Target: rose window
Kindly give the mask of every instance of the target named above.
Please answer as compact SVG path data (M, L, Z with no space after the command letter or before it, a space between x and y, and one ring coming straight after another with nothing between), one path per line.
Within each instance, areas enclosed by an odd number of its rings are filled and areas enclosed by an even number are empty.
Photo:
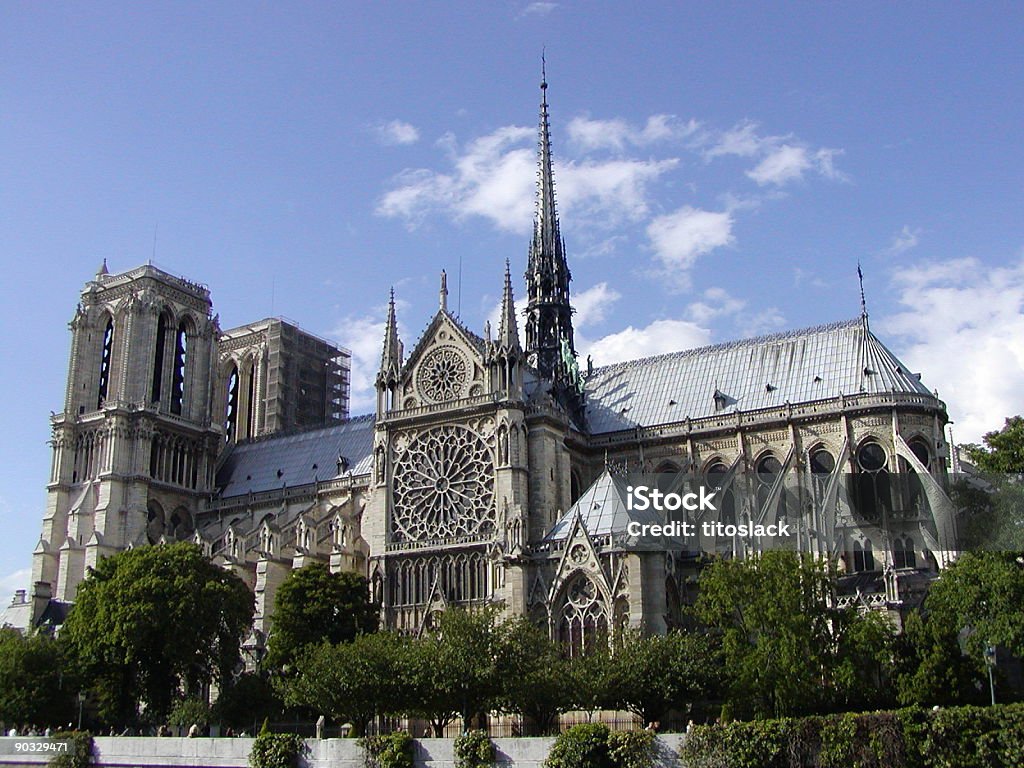
M468 366L462 355L453 347L440 347L429 353L419 367L417 374L417 384L423 396L431 402L442 402L457 399L463 395L468 375Z
M483 438L465 427L449 425L430 430L413 439L396 464L393 497L393 533L396 540L416 541L462 537L482 537L490 535L494 529L493 460L491 450Z

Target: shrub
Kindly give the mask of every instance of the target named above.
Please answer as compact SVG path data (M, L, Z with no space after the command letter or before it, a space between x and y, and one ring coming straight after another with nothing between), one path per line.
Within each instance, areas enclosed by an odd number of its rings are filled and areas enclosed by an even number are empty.
M366 762L367 768L414 768L414 741L409 733L402 731L397 731L389 735L382 735L361 738L358 743L363 748Z
M574 725L557 737L544 764L545 768L612 768L609 752L609 729L605 725L596 723Z
M454 742L454 749L457 768L489 768L494 765L496 758L496 750L494 744L485 732L478 730L472 730L457 737Z
M93 741L91 733L86 731L72 731L68 732L57 732L52 735L53 740L68 740L72 743L68 752L56 754L49 762L49 766L56 768L89 768L92 764Z
M611 732L607 740L611 765L617 768L649 768L653 763L655 752L655 736L652 731L643 730L632 732Z
M254 768L297 768L299 763L299 757L307 752L307 747L303 739L297 734L288 733L274 734L265 729L255 738L249 758L249 767Z
M204 701L196 698L190 698L177 703L172 710L168 718L169 724L187 729L196 724L202 729L209 725L211 721L209 705Z

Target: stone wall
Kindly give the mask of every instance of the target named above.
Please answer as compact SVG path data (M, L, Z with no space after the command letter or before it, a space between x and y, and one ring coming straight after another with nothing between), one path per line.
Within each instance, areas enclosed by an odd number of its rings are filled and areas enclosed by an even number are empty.
M95 768L163 768L169 766L188 766L192 768L246 768L253 741L249 738L199 738L95 737ZM308 739L310 752L305 761L306 768L365 768L363 754L355 739ZM540 768L553 742L554 738L504 738L494 740L498 753L498 765L502 768ZM454 768L453 739L421 739L416 741L416 768ZM680 734L670 734L658 738L659 768L673 766L682 738ZM49 757L41 755L19 755L3 754L7 749L0 749L0 765L4 768L24 768L48 764Z

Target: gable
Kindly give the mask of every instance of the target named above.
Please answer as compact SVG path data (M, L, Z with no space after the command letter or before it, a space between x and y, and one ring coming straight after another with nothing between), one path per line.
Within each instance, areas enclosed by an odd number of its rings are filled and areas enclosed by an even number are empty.
M483 394L486 390L486 371L483 361L484 342L463 326L446 311L440 310L435 316L410 355L401 373L398 406L402 410L454 401Z

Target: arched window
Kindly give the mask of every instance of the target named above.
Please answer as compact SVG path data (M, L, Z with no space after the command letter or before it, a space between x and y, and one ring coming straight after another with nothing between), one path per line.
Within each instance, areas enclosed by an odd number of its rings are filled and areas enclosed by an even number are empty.
M184 507L179 507L172 515L168 522L168 532L173 539L177 541L185 540L191 536L194 531L191 514Z
M108 317L103 336L102 341L100 360L97 408L101 408L108 396L113 345L114 328L113 319Z
M904 462L905 474L906 502L905 517L914 518L922 513L926 504L926 499L921 479L916 476L916 472L912 469L909 462ZM911 440L908 445L915 457L919 460L926 470L930 470L931 455L926 441L919 437Z
M715 498L720 498L719 513L719 522L726 524L736 524L735 500L731 487ZM706 470L706 483L711 488L721 488L728 470L728 468L723 461L717 461Z
M179 323L175 339L175 354L172 375L171 412L177 415L181 415L185 399L186 381L186 371L188 351L188 325L184 320Z
M904 538L898 536L894 539L893 548L893 561L894 567L898 569L905 568L916 568L916 556L913 539L909 535Z
M570 504L574 503L578 500L582 493L581 482L578 471L574 468L570 473Z
M225 425L225 438L227 442L231 442L236 439L238 420L239 392L239 375L237 366L233 364L229 375L227 388L228 392L227 405L227 411Z
M774 455L766 452L757 462L755 467L757 480L757 505L759 513L764 510L771 493L772 489L783 469L782 465ZM777 519L784 520L787 516L787 501L786 492L783 487L779 495L776 511Z
M858 471L853 476L856 511L865 520L873 524L882 522L892 513L892 498L889 474L887 467L888 458L886 452L879 443L870 441L862 444L856 455Z
M855 541L853 545L853 572L875 571L875 566L871 539L865 539L863 542Z
M146 531L147 539L150 544L156 544L165 532L165 518L164 511L160 504L155 500L149 500L147 507L147 526Z
M811 474L815 500L819 503L823 500L829 479L835 468L835 459L829 451L821 446L809 452L809 467Z
M558 636L566 655L571 658L583 656L607 642L609 627L609 619L606 606L597 585L587 576L581 573L573 577L564 590L564 600L558 616Z
M160 401L162 394L164 371L166 341L168 333L169 319L166 312L162 312L158 318L154 353L151 392L151 402L156 403Z

